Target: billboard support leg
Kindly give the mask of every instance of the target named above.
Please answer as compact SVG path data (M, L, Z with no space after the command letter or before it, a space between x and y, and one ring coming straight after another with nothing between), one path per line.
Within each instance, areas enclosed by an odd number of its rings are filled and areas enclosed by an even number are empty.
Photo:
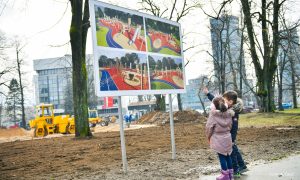
M121 96L118 96L118 110L119 118L120 134L121 145L122 159L123 167L123 171L126 175L127 171L127 165L128 167L127 163L126 150L125 141L124 128L123 124L124 125L123 121L122 108Z
M173 114L172 103L172 99L171 94L167 94L169 95L169 108L170 122L171 138L172 154L172 159L175 160L176 158L176 152L175 141L174 126Z

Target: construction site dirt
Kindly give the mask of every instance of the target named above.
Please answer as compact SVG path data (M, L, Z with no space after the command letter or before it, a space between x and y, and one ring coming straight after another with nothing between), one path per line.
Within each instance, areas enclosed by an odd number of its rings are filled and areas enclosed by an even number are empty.
M94 133L92 138L88 139L75 139L74 136L63 136L47 138L18 140L0 143L0 179L114 179L197 179L202 175L218 171L219 168L216 154L209 147L208 142L205 136L205 122L201 121L192 121L194 122L175 123L176 149L176 160L171 159L170 124L138 128L125 132L127 158L128 162L128 174L122 172L122 160L120 142L120 135L118 131L105 131ZM239 148L241 149L245 160L249 163L249 166L254 163L265 162L282 158L291 154L299 153L300 147L300 127L296 126L291 128L285 128L277 129L276 127L254 128L242 128L239 130L238 141ZM110 126L119 127L115 124Z

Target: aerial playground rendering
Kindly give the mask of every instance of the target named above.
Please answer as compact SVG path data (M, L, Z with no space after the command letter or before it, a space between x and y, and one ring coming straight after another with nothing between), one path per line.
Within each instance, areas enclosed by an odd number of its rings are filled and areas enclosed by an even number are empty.
M147 18L146 21L147 44L147 45L149 53L150 52L158 53L177 56L181 56L181 52L179 28L178 26L173 26L173 25Z
M107 91L130 90L149 90L148 74L147 61L147 56L142 54L130 53L110 51L106 51L99 55L98 61L99 69L100 91Z
M139 16L108 8L107 7L95 6L95 14L96 30L97 44L98 46L116 48L141 51L146 51L145 35L143 23L143 17Z
M180 58L163 57L159 56L148 56L149 61L150 77L151 89L153 90L168 89L184 89L184 84L182 63L182 59Z

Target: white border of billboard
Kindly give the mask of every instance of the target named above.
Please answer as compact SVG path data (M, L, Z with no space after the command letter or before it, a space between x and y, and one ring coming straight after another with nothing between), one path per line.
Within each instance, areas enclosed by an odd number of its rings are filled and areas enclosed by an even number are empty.
M92 33L93 50L94 60L94 69L95 85L95 89L97 96L132 96L136 95L155 94L169 94L186 93L186 82L184 57L182 43L182 39L181 26L179 23L147 14L121 7L109 4L95 0L90 0L89 2L90 14L90 18ZM150 76L148 55L165 57L178 58L182 58L182 65L183 79L184 85L183 89L175 89L145 90L126 90L104 91L100 91L99 84L100 86L98 58L101 51L111 51L120 52L121 51L125 53L127 52L132 53L143 54L147 55L148 68L149 80L149 88L151 88ZM125 49L114 48L98 46L97 43L96 31L95 12L94 5L105 7L116 10L120 11L125 12L143 17L145 36L146 34L146 27L145 18L147 18L163 22L169 24L177 26L179 29L180 42L181 50L181 56L168 55L159 53L147 52L147 41L146 44L146 51L137 51ZM146 40L146 35L145 38Z

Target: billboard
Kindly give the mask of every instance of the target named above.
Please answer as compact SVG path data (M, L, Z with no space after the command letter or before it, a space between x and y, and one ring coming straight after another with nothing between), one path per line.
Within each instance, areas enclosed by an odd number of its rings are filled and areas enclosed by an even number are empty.
M175 22L116 6L94 0L90 0L90 10L94 57L94 69L96 94L99 96L115 96L130 95L159 94L185 93L185 82L184 65L181 35L180 24Z

